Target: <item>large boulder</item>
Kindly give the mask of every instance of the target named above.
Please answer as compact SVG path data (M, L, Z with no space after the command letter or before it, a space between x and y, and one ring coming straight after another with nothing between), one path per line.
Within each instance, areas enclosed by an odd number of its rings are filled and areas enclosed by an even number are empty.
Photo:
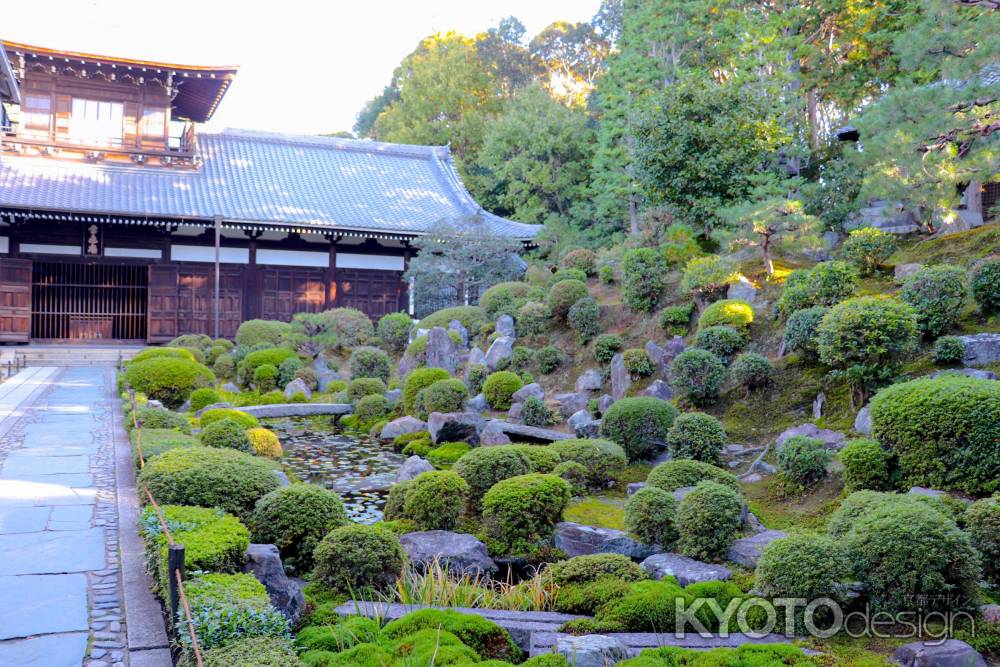
M570 557L596 553L598 548L606 541L615 538L627 536L625 532L620 530L590 526L572 522L561 522L556 525L554 541L555 547L562 550Z
M467 348L469 341L469 333L467 328L458 320L452 320L448 326L448 331L453 331L457 333L461 340L461 344L462 348Z
M846 437L843 433L826 429L822 429L811 423L805 423L782 432L777 438L776 445L779 450L789 438L797 436L804 436L822 441L826 448L834 451L838 451L843 447L846 442Z
M979 334L959 336L965 348L963 364L967 366L979 367L1000 362L1000 333L979 333Z
M307 400L312 398L312 391L306 382L301 378L295 378L284 387L284 395L287 400L291 400L295 395L300 393L306 396Z
M417 455L412 455L406 459L396 472L395 482L402 482L411 480L424 472L434 471L434 467L429 462Z
M625 556L635 561L640 562L657 553L662 548L657 545L649 545L627 536L610 538L601 543L598 547L596 553L603 554L616 554Z
M382 429L379 437L383 440L393 440L397 437L403 435L427 430L427 423L415 417L407 415L396 419L386 424Z
M924 265L920 263L902 263L904 264L899 264L894 267L894 277L897 283L901 283L910 276L920 271Z
M728 550L726 558L732 562L752 570L756 567L764 548L773 541L786 537L787 533L775 530L769 530L748 537L735 540Z
M625 367L622 353L616 353L612 359L610 366L610 375L612 391L612 396L616 401L622 398L626 395L632 384L632 380L628 371Z
M953 639L949 639L942 642L923 643L919 641L903 645L894 651L891 656L892 663L906 667L988 667L982 655L965 642Z
M305 600L299 584L286 576L278 549L274 544L250 544L244 556L243 572L252 574L263 584L267 591L273 606L288 618L293 624L297 622L305 606Z
M490 420L485 426L480 433L480 446L494 446L511 444L511 439L504 431L501 425L495 420Z
M471 411L478 412L483 412L490 409L483 393L480 393L469 399L466 404L466 408Z
M672 389L664 380L656 379L645 389L640 392L640 396L645 396L657 398L666 401L670 401L674 397Z
M411 563L419 568L423 568L431 564L436 560L452 574L468 574L472 576L487 577L496 572L498 565L489 557L486 546L472 535L441 530L408 533L400 536L400 542Z
M752 282L744 276L740 275L737 281L729 285L727 292L727 299L738 299L743 300L751 304L755 302L758 290Z
M564 636L560 634L556 646L556 652L566 658L569 667L608 667L628 658L629 654L628 649L622 641L614 637L603 635Z
M386 391L384 395L386 399L391 406L395 405L400 399L402 395L402 389L398 388Z
M487 362L485 353L477 346L472 348L468 353L467 368L473 364L482 365L486 365Z
M950 369L933 372L927 377L933 378L945 375L961 375L978 379L989 380L996 380L1000 379L995 373L974 368L962 368L960 369Z
M651 340L646 342L645 349L647 354L654 366L658 368L661 366L663 357L666 353L666 349Z
M603 415L611 406L615 401L615 400L611 395L607 394L603 394L598 399L597 405L599 413Z
M503 314L498 317L495 324L495 330L500 336L504 336L512 338L516 338L514 320L509 314Z
M854 430L859 433L865 436L870 436L873 428L871 413L869 405L865 405L857 414L854 423Z
M433 412L428 417L427 428L434 443L453 442L465 442L474 446L479 443L479 435L485 425L485 420L480 414L472 412L450 413Z
M553 397L559 405L560 413L565 416L571 415L587 408L589 400L587 394L575 392L557 394Z
M428 332L425 362L426 366L442 368L453 374L458 366L458 354L454 343L449 336L447 330L441 327L434 327Z
M513 351L514 337L500 336L491 344L486 354L486 365L491 371L496 369L501 360L512 358Z
M513 403L520 403L531 397L535 397L539 399L544 399L544 392L540 385L536 382L533 382L522 387L512 394L511 399Z
M660 372L663 378L669 378L669 368L675 358L685 351L686 347L683 336L678 335L669 340L664 347L664 352L660 362Z
M598 436L600 427L600 420L595 420L588 410L583 409L576 412L569 417L568 424L573 430L575 434L578 438L595 438Z
M226 382L221 386L220 390L230 393L238 393L241 391L238 386L231 382Z
M674 576L682 587L690 584L709 581L726 581L732 576L732 571L721 565L705 563L676 553L660 553L651 556L642 561L641 566L649 573L651 577L658 580L668 576Z
M401 380L405 379L411 372L420 366L419 361L408 353L405 353L400 360L397 368L399 376Z
M604 381L603 376L600 370L591 368L584 371L578 378L575 384L575 391L580 392L595 392L601 389Z

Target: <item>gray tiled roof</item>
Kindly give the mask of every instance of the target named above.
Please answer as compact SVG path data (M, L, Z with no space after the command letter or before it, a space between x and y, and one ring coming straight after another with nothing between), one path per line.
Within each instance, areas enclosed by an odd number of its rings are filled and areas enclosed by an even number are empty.
M447 147L412 146L323 137L285 135L241 130L228 130L198 135L199 149L204 161L196 172L159 168L66 163L55 160L0 154L0 206L127 215L201 218L208 220L219 214L227 221L294 225L420 235L437 221L469 218L471 224L483 224L494 233L524 239L532 239L541 227L508 220L483 211L463 186Z

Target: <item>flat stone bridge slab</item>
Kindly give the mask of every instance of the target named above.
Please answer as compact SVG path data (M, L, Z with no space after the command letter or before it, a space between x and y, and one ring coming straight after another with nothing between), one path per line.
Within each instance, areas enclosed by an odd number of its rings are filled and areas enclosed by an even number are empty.
M239 407L239 410L260 418L269 418L292 417L328 415L344 415L353 413L353 406L349 404L329 403L292 403L290 404L275 404Z

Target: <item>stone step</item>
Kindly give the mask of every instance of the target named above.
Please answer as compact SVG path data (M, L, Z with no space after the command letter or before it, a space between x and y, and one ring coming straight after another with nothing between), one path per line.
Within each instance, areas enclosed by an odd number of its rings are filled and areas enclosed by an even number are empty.
M703 637L692 631L681 635L666 633L600 633L605 636L616 638L625 645L631 658L638 655L644 650L668 646L699 650L707 650L717 648L734 648L744 644L766 644L789 643L795 639L774 633L758 637L740 633L731 633L727 636L713 635ZM534 632L531 637L531 645L528 651L530 657L554 652L559 639L571 636L563 632Z

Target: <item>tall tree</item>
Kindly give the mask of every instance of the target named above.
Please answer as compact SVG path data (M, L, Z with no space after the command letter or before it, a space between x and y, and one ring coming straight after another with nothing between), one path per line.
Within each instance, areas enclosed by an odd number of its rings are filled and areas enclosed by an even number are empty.
M502 95L509 98L518 90L530 83L539 70L538 64L525 44L526 27L515 17L511 16L501 20L498 25L477 36L475 44L483 66L496 82Z
M603 70L612 44L600 35L592 24L586 22L574 23L556 20L530 41L530 51L545 68L545 86L554 96L580 107L585 106L597 78Z

